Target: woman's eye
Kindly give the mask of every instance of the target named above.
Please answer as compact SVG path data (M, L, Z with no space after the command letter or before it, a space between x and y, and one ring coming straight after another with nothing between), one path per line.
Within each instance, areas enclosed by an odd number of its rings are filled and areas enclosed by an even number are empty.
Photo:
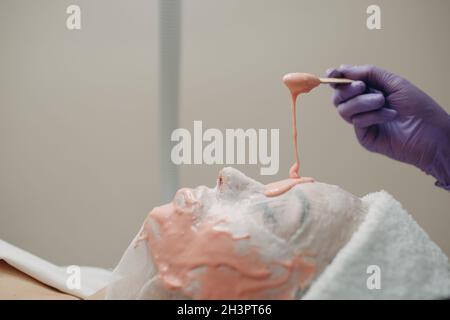
M225 187L225 179L223 175L221 173L217 179L217 188L218 192L223 192Z
M216 187L219 194L225 195L228 197L237 197L241 198L246 196L254 190L256 185L252 180L239 172L235 170L229 169L224 169L217 178L217 183Z

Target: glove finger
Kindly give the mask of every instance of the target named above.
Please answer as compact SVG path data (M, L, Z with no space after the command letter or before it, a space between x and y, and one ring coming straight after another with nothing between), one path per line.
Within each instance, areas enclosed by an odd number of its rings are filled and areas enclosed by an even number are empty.
M372 87L388 94L390 94L394 89L391 84L396 82L394 80L400 78L387 71L377 67L370 65L354 66L342 65L336 70L339 72L345 77L354 80L359 80L365 82L368 87Z
M338 105L337 109L342 118L346 120L347 122L352 123L351 119L356 115L362 113L379 109L383 107L385 103L385 97L381 94L374 94L370 93L357 96L349 100Z
M342 73L341 73L335 68L330 68L326 70L326 77L333 78L341 78L343 77ZM331 87L335 89L339 86L335 84L330 84Z
M396 110L385 108L375 111L368 112L361 114L355 115L357 116L352 117L352 122L355 127L360 128L367 128L373 125L382 124L391 121L395 118L397 114Z
M365 83L361 81L355 81L355 82L337 87L333 95L333 104L336 106L348 100L364 93L366 89Z
M330 68L326 70L325 75L327 77L342 77L342 72L341 74L338 70L337 72L337 68Z

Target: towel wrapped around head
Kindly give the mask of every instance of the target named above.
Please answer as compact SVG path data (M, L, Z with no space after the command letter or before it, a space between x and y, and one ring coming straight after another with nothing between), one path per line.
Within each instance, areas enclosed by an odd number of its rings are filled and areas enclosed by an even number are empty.
M448 258L436 244L430 239L426 233L390 194L384 191L380 191L363 197L362 201L369 209L364 220L346 245L341 249L332 262L310 288L303 298L309 299L450 299L450 266Z
M232 168L225 168L221 171L215 188L200 187L179 190L171 203L153 209L114 271L113 280L107 289L106 299L283 299L306 298L310 299L333 298L394 298L450 296L448 263L445 256L390 196L385 193L373 194L360 199L336 186L316 182L300 184L278 197L267 197L264 193L266 187ZM420 293L410 293L411 282L432 279ZM377 288L380 282L368 278L376 276L367 273L367 269L378 271L381 281L381 289L374 288L368 281L374 281ZM417 246L413 250L410 241ZM422 260L427 255L427 264ZM403 267L399 271L395 265ZM404 263L407 258L411 263ZM426 271L418 270L427 267Z

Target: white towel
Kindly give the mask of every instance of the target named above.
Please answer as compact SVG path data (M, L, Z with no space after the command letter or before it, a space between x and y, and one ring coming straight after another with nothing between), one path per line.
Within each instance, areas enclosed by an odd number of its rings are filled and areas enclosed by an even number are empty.
M94 267L80 267L80 282L81 284L79 289L66 285L69 278L73 273L68 272L67 267L58 266L51 263L4 241L0 239L0 260L4 260L10 265L24 273L49 286L57 289L61 291L83 299L88 297L104 287L109 283L111 275L111 271Z
M302 299L429 299L450 298L450 265L447 257L425 232L390 194L384 191L367 195L361 199L368 204L369 210L365 219L347 244L340 250L331 263L313 284ZM369 290L367 283L368 278L373 281L379 274L380 288L373 286L374 282L369 281L371 285Z

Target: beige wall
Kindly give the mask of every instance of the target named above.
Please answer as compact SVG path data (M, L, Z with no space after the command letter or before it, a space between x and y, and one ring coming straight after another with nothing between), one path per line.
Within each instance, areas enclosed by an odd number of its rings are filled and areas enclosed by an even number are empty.
M157 26L155 1L2 1L0 5L0 151L0 237L55 262L113 266L151 208L159 203L157 150ZM346 63L372 63L401 74L428 92L450 113L450 96L446 79L450 71L448 34L450 2L443 0L423 1L419 0L375 1L358 0L324 1L197 0L183 2L183 25L181 103L180 126L192 129L193 120L203 120L204 127L224 128L280 128L280 173L275 177L259 177L259 166L237 166L248 174L265 182L285 177L292 160L289 97L280 80L284 73L295 70L322 74L328 67ZM299 112L300 145L302 172L324 182L337 184L359 196L383 189L393 194L443 249L450 255L450 194L433 186L434 180L414 168L367 152L359 146L350 127L340 119L330 102L331 89L322 87L301 100ZM181 186L213 185L220 166L193 166L181 167ZM72 3L81 4L83 17L82 31L68 32L64 24L66 6ZM382 6L383 31L368 31L365 26L366 7L373 2Z
M0 7L1 54L0 59L0 151L0 238L24 248L57 263L66 264L74 263L104 266L114 266L149 210L159 203L157 150L156 107L156 45L157 35L156 4L152 1L134 1L134 6L127 6L124 1L33 1L1 0ZM82 30L69 32L65 26L66 8L71 3L82 4Z

